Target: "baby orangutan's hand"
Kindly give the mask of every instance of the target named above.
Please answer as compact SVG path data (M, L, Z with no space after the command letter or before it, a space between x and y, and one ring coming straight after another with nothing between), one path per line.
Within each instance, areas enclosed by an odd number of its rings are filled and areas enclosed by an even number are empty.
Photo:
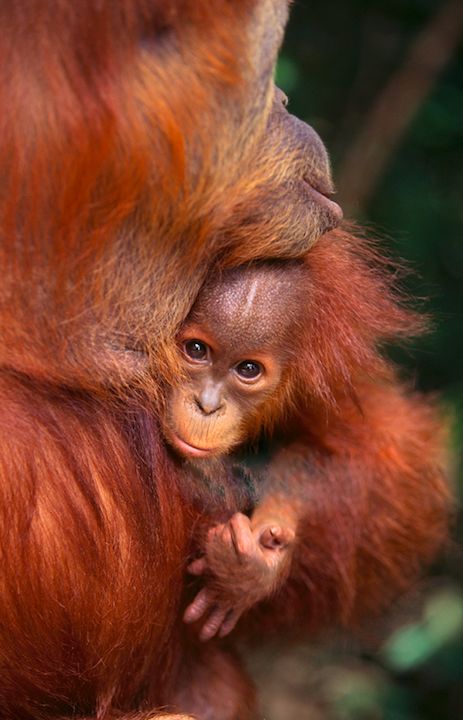
M295 535L294 529L287 527L283 527L275 521L262 521L254 528L250 519L241 513L236 513L228 522L212 527L208 532L204 555L190 564L187 570L194 575L204 575L208 577L206 584L185 611L184 620L187 624L203 619L203 624L200 633L200 640L207 640L217 635L223 637L230 633L244 612L276 590L285 580L289 571L292 547Z

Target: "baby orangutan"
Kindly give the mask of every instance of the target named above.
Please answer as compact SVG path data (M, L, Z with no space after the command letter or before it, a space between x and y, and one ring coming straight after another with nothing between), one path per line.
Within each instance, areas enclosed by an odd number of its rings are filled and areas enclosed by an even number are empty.
M264 429L269 430L288 405L289 397L288 369L294 352L294 338L306 297L306 270L301 262L257 264L224 273L202 290L181 332L179 339L184 360L185 380L172 390L167 402L169 413L164 430L169 442L176 452L186 460L185 467L205 469L212 479L223 474L235 451L254 441ZM253 509L251 517L237 511L225 522L209 528L203 556L189 564L189 572L195 575L206 575L209 581L188 607L184 617L187 624L202 619L201 639L206 640L216 635L223 637L233 629L243 612L275 591L287 579L295 537L297 520L295 506L277 494L270 494Z

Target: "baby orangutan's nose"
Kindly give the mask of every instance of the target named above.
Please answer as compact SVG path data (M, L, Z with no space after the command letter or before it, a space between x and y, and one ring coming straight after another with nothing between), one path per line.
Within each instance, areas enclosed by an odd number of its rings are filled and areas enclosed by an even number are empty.
M223 405L221 394L218 388L214 387L209 387L194 395L194 399L197 406L204 415L211 415L221 409Z

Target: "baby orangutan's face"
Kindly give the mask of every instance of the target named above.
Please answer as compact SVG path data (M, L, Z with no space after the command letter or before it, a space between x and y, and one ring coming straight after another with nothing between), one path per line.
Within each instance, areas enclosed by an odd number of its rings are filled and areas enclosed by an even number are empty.
M299 266L288 265L260 266L228 272L219 280L202 291L179 336L179 341L184 364L185 378L179 386L173 388L167 402L167 417L165 430L168 441L181 456L193 458L204 458L222 455L243 442L262 425L265 409L265 401L280 388L291 353L288 329L293 328L301 297L295 275L299 275Z

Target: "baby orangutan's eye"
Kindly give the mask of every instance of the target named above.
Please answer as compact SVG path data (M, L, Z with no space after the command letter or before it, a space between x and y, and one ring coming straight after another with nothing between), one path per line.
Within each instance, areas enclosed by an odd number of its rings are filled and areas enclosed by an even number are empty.
M197 362L202 362L208 359L208 346L202 341L195 339L184 341L183 345L183 349L186 356L190 359Z
M258 379L261 375L263 371L263 368L261 364L255 361L245 360L236 365L234 369L235 372L241 380L246 381L253 381Z

